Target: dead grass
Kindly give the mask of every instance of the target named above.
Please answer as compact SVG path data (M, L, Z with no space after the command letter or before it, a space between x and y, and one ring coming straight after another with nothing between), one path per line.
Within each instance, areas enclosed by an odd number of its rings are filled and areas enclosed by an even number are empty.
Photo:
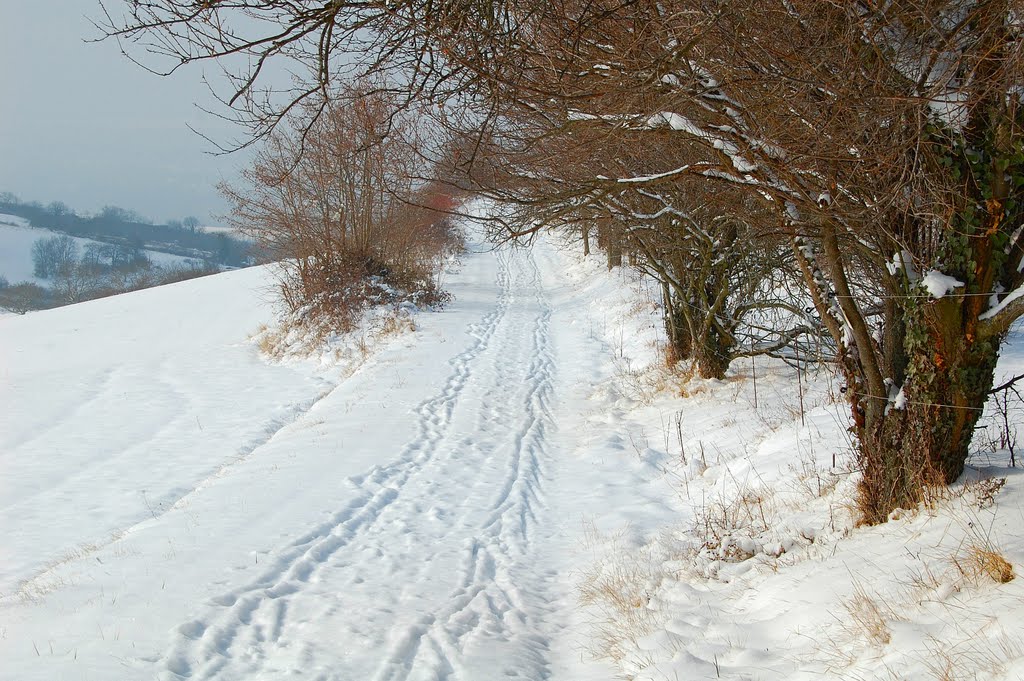
M258 331L253 335L253 339L256 343L261 353L266 357L277 360L282 359L287 349L286 338L290 329L288 323L283 321L280 324L272 328L264 324L260 325Z
M996 512L987 510L994 505L994 496L1005 486L1006 478L988 478L969 482L958 487L946 489L943 495L945 513L952 514L964 534L952 551L947 544L945 556L935 555L911 578L912 592L917 595L911 599L917 602L934 601L937 593L961 593L969 587L978 587L986 583L1005 584L1015 579L1015 570L993 537L992 530ZM932 565L944 565L943 569L933 569ZM939 600L945 600L945 596L939 596Z
M120 530L114 533L105 541L83 543L65 551L63 555L48 562L34 575L22 581L11 596L25 602L40 602L46 595L71 583L74 578L62 574L62 568L93 555L105 548L123 539L126 533ZM125 557L138 554L135 550L127 547L117 548L113 555L119 557ZM4 597L0 595L0 603Z
M932 637L926 643L926 654L921 661L936 681L972 681L982 678L996 678L1004 673L1008 662L1024 655L1019 639L997 631L994 638L985 626L981 630L961 632L959 641L940 640Z
M656 362L644 367L634 367L629 357L615 357L616 372L624 395L642 404L649 405L660 395L672 395L677 397L688 398L708 392L714 384L734 384L739 388L748 377L741 375L728 375L723 379L710 381L699 378L696 363L692 361L678 361L662 351L663 362Z
M1015 573L1012 565L1005 558L1001 552L987 543L970 543L964 549L960 555L954 556L953 561L957 569L965 578L976 583L982 579L987 578L996 583L1003 584L1010 582L1015 578Z
M833 493L842 477L835 471L818 465L813 456L808 453L801 452L798 464L790 464L789 469L794 475L796 488L810 499L826 497Z
M649 602L649 596L644 589L650 575L638 565L624 562L624 557L619 557L620 562L605 565L586 576L579 586L579 601L583 606L596 608L601 615L592 622L596 625L594 649L595 656L619 662L634 649L637 640L651 631L650 615L646 608Z
M374 347L385 339L416 330L416 325L413 317L400 308L379 308L367 317L345 328L336 327L330 320L315 316L283 315L274 326L261 325L252 338L262 355L274 361L281 361L287 358L303 359L318 356L332 357L335 363L352 363L356 366L372 354ZM341 339L347 335L348 340Z
M700 391L686 389L692 375L675 371L661 363L656 363L640 368L634 367L628 357L615 360L616 373L621 391L625 397L645 405L651 404L659 395L672 394L687 396Z
M978 510L983 510L993 507L996 498L1008 481L1004 476L995 478L985 478L969 479L960 484L951 485L941 484L929 484L924 487L921 508L931 510L947 505L951 502L964 502ZM906 513L907 509L900 509ZM919 509L910 509L914 511Z
M1005 557L993 536L992 528L995 521L995 511L986 511L994 505L994 497L1005 486L1006 478L994 478L981 480L963 485L960 494L970 505L966 510L966 516L958 520L964 531L964 537L957 549L950 558L951 563L959 574L966 582L977 585L986 580L999 584L1005 584L1016 578L1013 566Z
M386 315L380 324L377 337L395 336L414 331L417 329L414 319L410 316L396 312L391 314Z
M881 648L891 643L891 633L888 622L900 620L892 608L884 600L871 596L860 582L854 580L854 594L842 602L848 618L843 624L844 628L855 638L866 641L870 646Z
M617 664L628 656L636 664L635 654L639 640L653 631L654 623L649 605L652 591L662 579L658 562L646 551L623 547L621 536L603 537L592 528L585 533L589 547L598 550L598 559L582 572L577 584L578 601L590 615L591 638L587 648L594 658L609 660Z
M813 661L824 665L823 678L850 679L862 680L883 678L900 679L905 677L883 664L887 677L879 676L880 671L876 666L870 675L863 675L862 662L866 659L878 659L893 641L891 623L904 621L897 610L898 597L886 596L871 592L857 579L851 576L853 590L850 596L841 600L841 610L829 612L838 625L834 628L824 627L810 635L814 643Z
M778 517L774 494L770 488L760 488L741 483L733 495L713 500L696 509L692 531L702 542L701 551L711 558L733 562L748 560L761 551L761 540L776 524Z
M887 661L881 665L888 678L897 679L907 678L907 669L924 668L930 677L940 681L960 681L1001 677L1009 663L1024 656L1020 636L1005 630L1005 624L984 610L984 606L973 607L964 588L969 580L955 569L937 575L925 560L920 571L904 589L899 586L885 594L871 592L862 582L854 578L852 595L842 601L843 611L834 615L842 634L835 638L826 631L817 641L830 678L861 679L880 677L865 676L860 662L866 651L873 660L884 654ZM892 626L896 622L904 622L913 630L926 633L923 648L895 649Z
M993 506L995 502L995 498L1003 488L1007 482L1007 478L1002 477L1000 478L985 478L970 482L963 485L964 494L973 497L976 507L980 510L989 508Z
M770 432L776 432L781 428L799 422L801 415L799 404L792 404L782 399L776 399L766 404L762 401L755 412L756 419Z

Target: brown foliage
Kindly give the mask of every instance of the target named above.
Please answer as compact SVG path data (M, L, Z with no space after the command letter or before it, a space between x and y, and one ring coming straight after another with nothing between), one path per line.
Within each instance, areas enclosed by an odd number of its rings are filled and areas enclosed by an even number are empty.
M252 94L265 60L302 48L303 36L317 36L304 53L312 67L291 101L312 100L302 129L309 131L329 109L334 65L348 63L360 74L388 74L406 86L396 105L432 100L457 140L461 184L514 200L519 208L505 226L505 236L520 236L542 225L574 224L610 214L618 218L612 234L628 234L639 222L662 237L672 229L650 211L694 213L690 178L740 193L754 209L741 215L747 225L786 234L817 325L831 337L842 367L867 481L881 467L879 487L866 493L865 517L881 520L893 508L915 502L930 481L949 482L961 472L973 428L991 383L996 354L1010 323L1024 313L1024 296L986 314L993 303L1024 284L1024 182L1024 51L1019 18L1024 12L1022 0L898 2L599 0L429 2L425 0L312 3L267 0L245 6L254 17L285 26L284 34L252 21L254 36L221 31L232 4L171 1L129 4L125 23L110 22L112 35L151 38L156 46L182 62L243 52L259 66L239 81L231 101L247 112L259 135L281 120ZM932 269L962 282L953 295L934 300L918 283ZM898 392L915 409L893 409ZM660 248L649 257L668 274Z
M261 250L280 267L281 294L289 309L333 320L341 329L347 328L365 304L376 301L371 279L406 291L422 304L436 304L445 300L434 280L445 258L460 247L460 236L445 212L456 200L423 178L428 171L419 155L420 119L409 114L396 116L393 99L364 85L344 88L345 97L355 104L331 104L310 130L277 131L260 150L252 166L243 173L245 187L222 185L222 191L232 204L231 224L254 239Z

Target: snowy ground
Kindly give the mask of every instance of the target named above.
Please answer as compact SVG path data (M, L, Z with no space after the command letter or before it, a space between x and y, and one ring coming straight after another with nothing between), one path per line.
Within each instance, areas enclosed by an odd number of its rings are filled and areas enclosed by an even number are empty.
M229 227L216 225L202 225L198 229L205 232L217 234L218 233L222 233L234 238L243 239L249 238L233 227Z
M612 670L582 659L573 581L586 520L609 508L640 502L635 491L653 472L623 476L619 455L596 462L585 456L578 439L594 383L602 379L603 353L573 288L562 282L556 259L508 251L470 254L448 283L457 300L445 312L420 315L418 332L393 337L346 379L315 362L268 363L246 339L271 314L259 291L267 276L261 269L242 271L0 321L4 412L0 425L0 521L6 530L0 576L0 676L13 679L210 678L267 679L608 678Z
M1024 584L1019 576L1024 564L1024 479L1019 468L1007 468L1009 452L999 446L1000 423L989 410L975 439L976 452L963 479L926 508L898 512L882 527L858 527L854 510L855 482L841 382L824 370L800 375L778 360L738 361L724 381L682 380L666 371L655 349L657 314L643 278L627 274L617 288L598 260L576 261L566 269L594 319L615 320L599 331L615 355L614 378L602 387L613 395L604 412L591 415L582 433L591 456L612 452L617 441L634 459L624 469L658 468L675 494L675 508L668 521L636 518L627 527L613 527L619 513L600 515L608 527L589 536L592 561L577 579L595 650L614 660L622 677L653 681L684 679L1024 679ZM997 370L997 383L1024 372L1024 337L1013 333ZM1010 427L1024 434L1020 400L1011 399ZM997 570L1010 567L1016 577L1003 584ZM981 566L991 552L1009 562ZM651 502L639 493L636 501L648 507Z
M267 271L255 268L15 318L0 318L0 515L0 679L149 679L528 680L597 681L623 674L639 679L1022 678L1021 580L1002 584L956 570L973 536L989 538L1018 567L1024 557L1024 481L998 455L971 476L1008 478L990 500L978 485L877 528L854 528L842 406L826 375L798 383L792 369L768 361L757 364L756 398L749 364L722 381L680 383L657 360L659 317L645 282L560 251L544 239L530 252L477 248L446 281L456 300L443 312L418 314L414 332L354 339L360 357L269 362L248 337L272 319ZM956 673L932 673L948 660Z

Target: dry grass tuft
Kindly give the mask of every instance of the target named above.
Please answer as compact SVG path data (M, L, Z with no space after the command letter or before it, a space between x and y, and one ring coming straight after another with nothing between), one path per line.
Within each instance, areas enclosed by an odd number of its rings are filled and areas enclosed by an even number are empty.
M991 632L985 627L976 631L969 630L961 632L959 639L954 641L931 638L926 643L926 654L922 662L929 672L937 681L970 681L982 678L998 678L1004 674L1009 661L1020 658L1023 652L1018 638L1009 636L1000 631Z
M356 366L372 354L373 348L382 340L416 330L415 318L402 308L381 306L351 325L342 327L336 325L329 319L317 316L284 315L273 328L262 324L252 338L262 354L272 360L281 361L287 358L308 358L320 355L333 357L336 363L348 362ZM347 342L341 337L348 333Z
M613 562L604 565L588 574L579 586L579 600L582 605L596 608L603 615L594 623L598 624L597 638L600 643L599 655L618 662L635 647L630 644L649 632L649 613L646 609L650 599L646 589L650 574L636 564L630 564L620 557Z
M288 348L286 341L290 328L286 322L282 321L280 324L272 328L265 325L261 325L253 337L261 353L265 356L272 359L278 360L282 359Z
M998 551L986 546L971 545L966 549L966 557L955 559L956 564L964 575L975 578L986 576L996 583L1004 584L1014 579L1015 575L1012 565Z
M707 565L710 569L706 576L714 575L717 561L732 563L745 561L762 554L777 558L784 550L778 542L773 540L775 529L780 519L780 504L772 487L735 478L730 472L728 481L730 485L728 489L695 507L693 520L687 534L698 542L690 559L694 565Z
M1003 489L1008 479L1004 477L970 479L958 485L936 485L926 489L924 507L929 508L934 508L944 502L959 501L965 501L978 510L984 510L994 506L996 497Z
M671 392L675 394L687 395L685 387L690 378L660 363L654 363L642 368L633 367L632 362L627 358L615 360L616 372L622 395L642 404L649 405L659 396Z
M964 485L964 492L972 495L978 508L983 509L989 508L994 505L996 496L1003 488L1007 482L1007 478L1004 477L1000 478L986 478L970 483Z
M702 550L712 556L731 562L748 560L761 550L760 539L769 532L777 521L777 511L772 490L768 488L758 488L744 484L739 487L734 496L715 500L696 510L694 521L694 534L703 541Z
M873 657L892 642L891 622L902 621L895 609L892 599L870 594L858 580L853 579L853 595L841 601L844 611L830 613L837 622L840 634L834 637L828 629L821 631L821 638L816 638L818 652L821 656L820 660L825 663L827 673L826 678L852 678L861 679L853 667L867 654ZM902 678L891 673L890 678Z
M966 534L958 549L951 558L952 564L964 580L976 584L986 578L998 584L1005 584L1014 579L1015 575L1012 564L1005 558L992 536L991 525L994 520L994 515L987 526L979 516L972 514L963 523Z
M888 623L900 619L892 609L883 601L868 594L863 585L855 581L853 596L843 601L843 605L849 618L843 625L851 635L864 640L876 648L881 648L889 644L891 640L891 633Z
M614 537L610 539L599 537L595 531L589 531L588 544L603 545L600 557L581 575L577 585L578 601L591 615L592 641L589 645L589 652L597 659L607 659L617 664L637 651L637 642L653 630L652 613L648 607L652 591L661 580L655 567L658 563L645 551L626 548Z
M396 336L416 330L415 320L411 316L395 312L387 315L379 325L379 331L377 335L381 337Z
M801 452L798 464L790 464L789 469L794 475L796 488L810 499L823 498L833 493L841 479L840 475L835 471L818 465L812 455Z

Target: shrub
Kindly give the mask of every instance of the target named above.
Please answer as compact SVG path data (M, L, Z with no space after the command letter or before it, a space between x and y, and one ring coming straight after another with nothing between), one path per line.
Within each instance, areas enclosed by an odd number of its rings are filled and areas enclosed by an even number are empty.
M22 282L18 284L0 289L0 308L19 314L24 314L29 311L47 309L56 305L51 292L36 284L28 282Z
M348 329L365 305L407 300L419 306L444 303L436 278L447 258L461 247L461 235L448 217L457 200L437 184L421 180L430 175L420 148L423 121L408 110L397 112L398 101L363 84L344 85L307 135L302 129L276 132L258 153L250 169L243 171L244 189L221 184L221 190L231 204L230 224L254 239L260 251L280 265L280 293L290 313L314 328L321 320L339 331Z

